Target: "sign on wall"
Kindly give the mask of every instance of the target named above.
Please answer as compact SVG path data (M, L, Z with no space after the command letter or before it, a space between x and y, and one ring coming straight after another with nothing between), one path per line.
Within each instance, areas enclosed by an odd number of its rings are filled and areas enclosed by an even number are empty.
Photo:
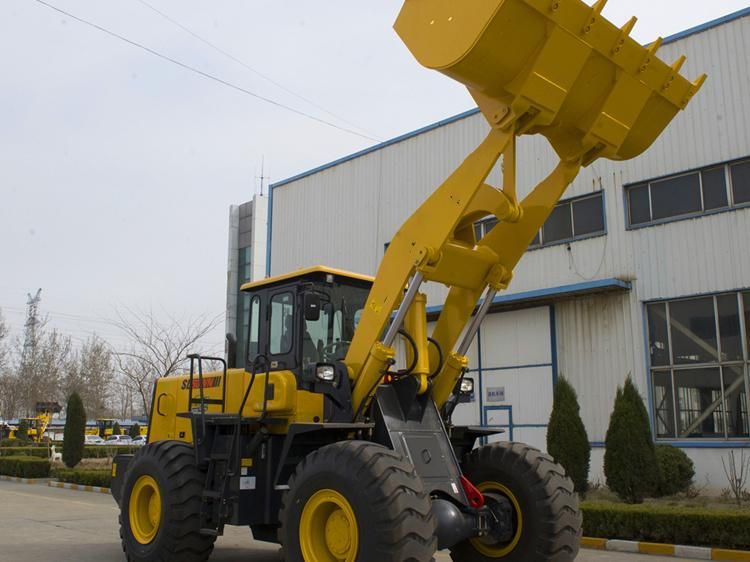
M487 390L487 402L505 402L505 387L489 387Z

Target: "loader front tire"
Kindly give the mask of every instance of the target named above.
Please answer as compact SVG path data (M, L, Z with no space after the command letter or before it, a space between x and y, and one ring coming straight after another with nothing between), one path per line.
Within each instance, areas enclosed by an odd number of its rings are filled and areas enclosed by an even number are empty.
M214 537L200 535L200 516L202 492L205 484L205 475L196 467L194 451L188 444L175 441L162 441L142 446L129 464L124 480L120 508L120 535L123 549L129 562L165 562L173 560L183 562L205 562L213 549Z
M308 455L297 468L289 483L290 488L283 501L280 519L279 539L283 546L285 559L291 562L431 562L437 547L436 522L431 510L431 500L413 466L399 454L385 447L367 442L350 441L326 446Z
M513 508L514 533L509 541L497 542L488 537L467 540L452 548L451 555L454 562L483 562L501 560L505 562L570 562L576 558L580 542L582 517L572 481L566 476L564 469L549 456L536 449L522 443L495 443L473 450L463 464L464 475L484 494L489 505L493 497L504 496Z

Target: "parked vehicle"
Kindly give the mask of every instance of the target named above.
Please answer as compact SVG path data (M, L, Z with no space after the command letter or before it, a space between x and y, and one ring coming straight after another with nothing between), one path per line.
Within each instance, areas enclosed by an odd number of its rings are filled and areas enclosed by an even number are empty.
M139 435L139 436L133 439L132 440L131 444L133 445L142 446L146 444L147 442L147 436L141 435Z
M131 445L132 441L131 437L127 435L112 435L107 438L104 444L107 445Z
M84 444L87 445L101 445L105 444L105 440L103 439L97 435L93 435L87 434L86 436L85 434L85 439Z

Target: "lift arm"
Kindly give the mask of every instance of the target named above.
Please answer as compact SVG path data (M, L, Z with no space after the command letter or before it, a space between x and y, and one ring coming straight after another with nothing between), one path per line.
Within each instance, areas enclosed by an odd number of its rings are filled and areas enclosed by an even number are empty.
M468 362L466 354L477 328L497 292L507 288L516 265L580 169L601 157L623 161L643 153L702 86L705 75L692 83L679 74L684 56L670 66L655 57L662 40L645 49L629 37L635 18L619 29L601 16L606 0L589 6L580 0L484 0L480 2L456 2L452 0L406 0L394 28L420 63L445 74L466 85L491 127L485 140L443 184L407 220L394 237L382 262L346 359L354 385L353 404L355 411L363 411L396 355L393 345L398 330L405 325L415 340L416 353L422 358L413 374L420 378L420 393L431 387L438 408L448 400ZM516 195L516 137L526 134L545 135L561 161L555 168L520 204ZM443 284L451 289L432 335L446 359L430 385L429 374L438 369L438 353L427 342L425 298L418 291L425 280ZM487 216L497 217L499 225L477 242L472 224ZM499 190L485 181L503 156L503 186Z

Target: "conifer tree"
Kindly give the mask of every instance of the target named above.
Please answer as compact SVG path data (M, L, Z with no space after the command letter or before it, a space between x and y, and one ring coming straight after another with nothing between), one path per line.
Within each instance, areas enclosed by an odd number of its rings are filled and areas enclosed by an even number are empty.
M587 490L590 462L591 448L586 430L580 415L580 409L575 390L572 386L564 377L560 377L555 387L552 410L547 431L547 450L565 469L568 475L573 481L577 492L584 495Z
M659 482L659 471L647 412L642 399L629 376L623 388L618 388L614 406L606 436L606 448L604 460L604 470L608 487L627 503L642 503L644 498L655 493Z

